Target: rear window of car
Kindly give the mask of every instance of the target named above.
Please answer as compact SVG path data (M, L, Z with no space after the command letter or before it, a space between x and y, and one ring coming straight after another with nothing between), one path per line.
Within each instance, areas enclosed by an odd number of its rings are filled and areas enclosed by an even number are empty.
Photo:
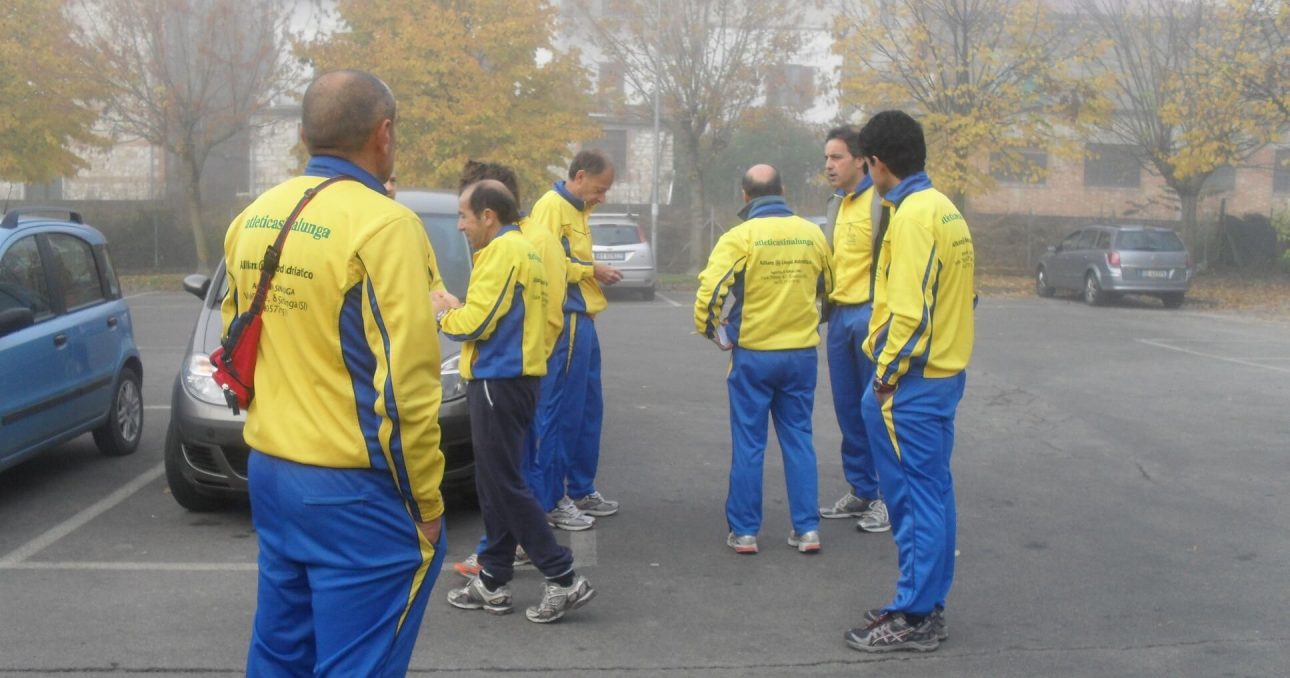
M593 244L601 246L616 246L637 244L642 242L638 229L635 225L627 224L602 224L591 226Z
M1166 230L1142 230L1138 231L1121 231L1117 240L1117 249L1129 251L1181 251L1185 249L1181 240L1175 232Z

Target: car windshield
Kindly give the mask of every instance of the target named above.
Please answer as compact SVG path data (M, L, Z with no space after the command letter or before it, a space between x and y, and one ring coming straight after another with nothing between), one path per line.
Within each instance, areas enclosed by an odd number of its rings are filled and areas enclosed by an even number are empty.
M464 298L469 281L471 256L468 248L468 244L461 232L457 230L457 215L451 215L422 213L418 215L422 220L430 239L438 266L448 291L459 298Z
M1140 231L1122 231L1119 236L1117 244L1117 249L1129 251L1184 251L1184 246L1176 232L1165 230L1142 230Z
M630 224L599 224L591 226L593 244L603 246L617 246L639 244L641 240L637 227Z

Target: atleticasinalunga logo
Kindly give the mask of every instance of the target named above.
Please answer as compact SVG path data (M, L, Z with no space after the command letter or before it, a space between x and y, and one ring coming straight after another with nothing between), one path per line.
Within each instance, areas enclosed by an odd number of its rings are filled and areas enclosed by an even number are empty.
M314 241L329 238L331 232L330 228L320 226L308 221L298 219L292 226L291 231L304 233L310 235ZM283 225L286 219L279 219L263 215L257 215L247 220L244 224L244 229L268 229L279 230Z

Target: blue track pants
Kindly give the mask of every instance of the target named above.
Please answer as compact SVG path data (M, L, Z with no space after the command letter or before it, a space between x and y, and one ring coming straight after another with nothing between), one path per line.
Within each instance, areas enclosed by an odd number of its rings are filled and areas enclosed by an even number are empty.
M729 528L738 535L757 535L762 522L763 466L768 434L768 414L773 420L783 457L792 526L798 534L817 529L819 523L817 466L812 437L812 413L817 374L817 356L815 348L775 351L759 351L734 348L727 380L733 450L726 510Z
M901 378L891 398L880 407L871 388L862 397L866 420L882 423L868 428L878 471L880 485L888 509L897 548L900 573L894 599L885 609L923 615L943 606L953 580L956 542L956 508L950 461L954 439L955 411L964 391L966 374L933 379L909 372Z
M601 387L601 353L593 318L583 313L566 313L565 325L548 362L548 368L555 368L555 377L548 389L547 379L553 378L550 369L544 381L540 398L538 432L538 462L546 467L542 491L535 492L544 509L550 510L562 496L580 498L596 492L594 483L598 468L603 411L603 399Z
M867 337L872 308L868 303L861 305L848 305L834 306L829 317L827 336L828 364L834 409L842 436L841 455L844 476L855 496L871 499L880 497L877 473L866 430L866 420L861 404L862 394L871 389L876 365L863 353L862 346Z
M432 546L418 530L386 470L325 468L294 463L253 451L249 461L249 484L254 524L259 542L257 606L247 662L248 677L321 676L405 676L430 592L442 565L445 541Z

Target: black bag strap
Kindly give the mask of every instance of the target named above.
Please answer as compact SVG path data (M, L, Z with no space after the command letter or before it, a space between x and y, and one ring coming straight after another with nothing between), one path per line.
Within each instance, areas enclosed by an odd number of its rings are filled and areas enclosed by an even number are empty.
M345 175L340 175L326 179L317 185L306 190L282 226L273 244L268 247L261 265L261 274L253 300L248 313L251 318L260 315L272 280L278 267L282 250L287 236L305 206L323 189L329 185L338 181L355 179Z

